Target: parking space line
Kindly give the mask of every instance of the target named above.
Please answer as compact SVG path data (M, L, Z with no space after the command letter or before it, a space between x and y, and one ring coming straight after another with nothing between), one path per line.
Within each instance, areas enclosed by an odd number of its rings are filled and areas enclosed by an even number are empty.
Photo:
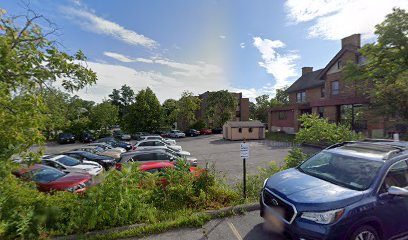
M243 240L241 236L235 227L231 222L227 222L228 225L238 240Z

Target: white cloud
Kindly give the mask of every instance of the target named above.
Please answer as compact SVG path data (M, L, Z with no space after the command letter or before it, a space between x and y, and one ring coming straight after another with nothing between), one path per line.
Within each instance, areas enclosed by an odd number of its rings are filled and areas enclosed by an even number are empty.
M333 40L337 40L355 33L361 33L364 39L369 39L374 37L374 26L383 21L385 16L392 11L392 7L400 7L408 10L408 0L287 0L285 5L290 19L296 23L313 21L313 25L308 30L309 37L316 37Z
M194 77L205 78L211 76L218 75L222 73L222 69L215 65L206 63L201 61L194 64L181 63L165 58L158 57L154 57L150 59L142 58L137 58L133 59L127 56L118 53L110 52L104 52L104 55L126 63L133 62L139 62L151 64L157 64L166 66L174 70L172 73L173 75L189 77Z
M157 42L134 31L129 30L118 24L100 17L84 9L80 8L63 7L62 10L66 15L72 19L85 30L93 32L100 34L107 35L111 36L124 42L133 45L139 45L150 48L153 48L158 46Z
M276 81L274 85L270 87L274 89L281 88L289 84L289 78L292 77L297 76L296 70L296 66L295 61L300 58L299 54L293 51L288 51L284 54L278 53L277 49L285 47L285 44L279 40L262 39L261 37L253 37L253 45L258 49L261 54L263 61L258 63L261 67L265 68L267 72L273 76Z
M119 61L129 63L129 62L133 62L133 60L124 55L112 52L104 52L103 54L106 56L113 58Z
M96 72L98 79L97 84L83 89L76 93L79 96L84 99L100 102L104 99L107 98L114 88L118 89L125 84L132 87L136 91L149 87L153 90L160 101L163 102L165 99L172 98L178 99L183 91L186 90L193 92L195 94L199 94L207 90L211 91L216 90L227 89L229 85L226 79L221 75L214 75L205 80L198 78L192 78L189 76L184 76L166 75L160 72L154 71L139 71L132 68L118 65L94 62L87 62L87 66L91 69Z
M222 39L226 39L226 36L224 35L219 35L219 38Z
M240 43L240 47L243 48L245 48L245 43Z

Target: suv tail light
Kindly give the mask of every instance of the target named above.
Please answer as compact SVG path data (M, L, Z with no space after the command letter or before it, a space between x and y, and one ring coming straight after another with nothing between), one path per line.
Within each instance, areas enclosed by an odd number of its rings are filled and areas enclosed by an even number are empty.
M122 164L118 163L115 164L115 169L117 170L121 170L122 166Z

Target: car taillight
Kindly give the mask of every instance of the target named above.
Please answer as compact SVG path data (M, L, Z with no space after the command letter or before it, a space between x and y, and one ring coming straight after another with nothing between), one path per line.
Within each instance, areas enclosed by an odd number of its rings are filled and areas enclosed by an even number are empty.
M115 164L115 169L120 170L121 170L122 166L122 164L118 163Z
M132 150L136 150L136 146L132 146Z

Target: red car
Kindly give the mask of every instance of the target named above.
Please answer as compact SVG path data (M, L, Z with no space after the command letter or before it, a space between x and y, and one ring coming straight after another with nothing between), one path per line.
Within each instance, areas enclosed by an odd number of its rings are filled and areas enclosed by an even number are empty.
M49 192L53 190L60 191L66 191L73 192L77 193L84 192L91 183L92 176L88 174L78 173L65 173L61 171L54 168L39 164L35 164L35 165L31 167L26 169L22 169L14 173L17 177L24 179L30 180L36 182L39 191L44 192Z
M204 128L200 130L200 134L203 135L208 135L212 134L212 130L210 129Z
M175 164L174 166L173 162L159 161L157 162L150 162L144 163L141 165L140 166L140 170L144 172L148 172L153 173L161 171L167 168L175 168ZM190 167L190 172L194 174L193 175L199 174L201 171L202 170L196 167Z

